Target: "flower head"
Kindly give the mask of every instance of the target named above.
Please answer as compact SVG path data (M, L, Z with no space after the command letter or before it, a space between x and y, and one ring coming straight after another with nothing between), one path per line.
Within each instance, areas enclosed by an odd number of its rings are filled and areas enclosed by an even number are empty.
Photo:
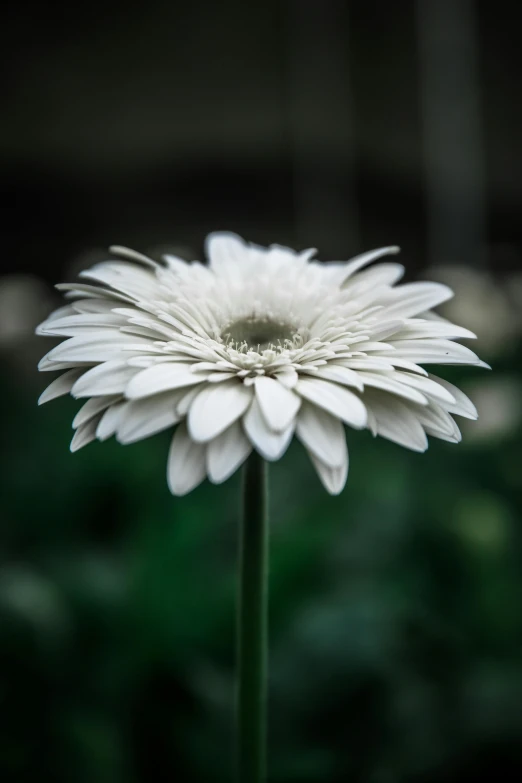
M313 261L314 251L297 252L280 246L258 247L230 233L214 233L207 238L208 266L166 255L161 263L121 247L110 248L121 259L101 262L79 275L87 282L59 285L71 302L52 314L38 329L38 334L67 337L41 360L39 370L66 370L40 396L40 403L70 392L75 398L88 398L72 423L76 430L70 449L75 451L93 440L114 436L125 445L176 425L169 453L167 474L170 491L181 496L197 486L206 475L217 484L229 477L255 448L267 461L280 459L295 434L307 450L327 491L339 494L347 479L348 457L344 425L370 431L418 452L427 449L427 435L458 443L461 435L451 413L476 419L476 408L459 389L421 368L422 364L459 364L485 366L472 351L454 340L476 336L430 312L453 293L446 285L424 282L396 285L405 270L400 264L387 262L366 268L371 262L399 250L394 246L365 253L345 263Z

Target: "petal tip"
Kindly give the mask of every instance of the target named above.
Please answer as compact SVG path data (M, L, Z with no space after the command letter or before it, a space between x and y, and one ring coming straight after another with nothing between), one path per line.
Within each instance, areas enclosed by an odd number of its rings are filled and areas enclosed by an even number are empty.
M232 241L246 248L246 242L240 235L232 231L225 230L209 232L205 239L205 249L207 252L207 257L209 257L209 251L211 246L217 241L224 241L222 240Z

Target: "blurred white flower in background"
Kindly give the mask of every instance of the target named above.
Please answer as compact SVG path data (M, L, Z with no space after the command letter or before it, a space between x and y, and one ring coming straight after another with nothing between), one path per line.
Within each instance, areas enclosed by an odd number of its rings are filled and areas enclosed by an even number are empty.
M429 269L430 276L435 275L453 288L456 297L442 305L440 313L452 320L457 320L479 335L478 344L481 352L490 360L510 353L522 335L522 274L517 272L498 277L486 271L464 266L440 266ZM471 443L480 443L509 438L522 421L522 386L516 377L496 377L475 379L466 385L466 392L474 398L479 416L478 422L471 427L465 423L462 430Z
M55 584L44 575L29 569L26 565L14 563L1 567L0 572L0 610L27 623L41 633L41 638L49 642L62 635L69 627L69 612L62 595Z
M431 310L454 296L450 288L439 283L421 282L395 286L405 272L401 264L386 262L364 270L371 262L399 250L394 246L365 253L347 262L322 263L312 260L315 250L299 252L276 245L265 248L247 243L234 234L216 233L207 239L208 267L165 254L162 264L125 248L112 249L126 260L104 261L79 274L85 282L57 286L71 301L38 327L38 334L67 338L45 356L38 367L45 371L64 371L41 396L40 403L68 393L87 400L72 423L76 430L70 449L76 450L97 438L103 441L114 434L121 443L131 443L177 424L168 459L168 483L173 494L186 494L207 476L216 484L228 478L255 448L267 461L281 458L295 434L304 445L326 489L334 495L342 491L349 469L344 425L365 429L420 453L428 447L427 435L458 443L461 436L452 414L476 419L474 404L457 388L420 367L424 364L487 366L468 348L454 341L475 334L435 315Z
M56 298L43 281L34 276L17 274L0 276L0 351L8 361L10 369L14 370L16 375L21 374L26 382L36 375L34 368L41 350L38 345L34 335L35 328L51 307L55 306Z
M14 346L28 337L32 342L35 328L52 305L54 298L43 281L33 276L27 275L6 275L0 277L0 346L4 348Z
M441 314L450 320L462 323L478 335L478 344L481 351L489 358L512 348L512 339L522 334L522 320L519 306L510 295L511 281L506 285L488 272L465 266L452 265L431 267L428 272L429 277L435 277L448 284L454 290L455 298L445 303L441 309ZM522 277L520 283L520 300L522 303Z
M473 382L467 389L474 399L480 419L471 427L466 427L465 434L472 442L491 441L495 439L501 439L512 436L514 431L520 424L522 420L522 385L518 379L511 377L495 377Z

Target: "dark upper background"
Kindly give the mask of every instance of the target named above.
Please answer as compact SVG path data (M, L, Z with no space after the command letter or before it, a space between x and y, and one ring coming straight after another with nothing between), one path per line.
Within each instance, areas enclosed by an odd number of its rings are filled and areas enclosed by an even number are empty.
M205 231L223 227L244 231L255 239L319 245L325 257L344 257L372 244L395 242L402 244L409 263L421 263L427 252L425 170L438 171L440 197L449 202L445 216L453 210L447 240L436 247L452 260L472 262L473 240L480 241L491 266L513 263L508 247L521 241L519 206L522 193L520 64L515 3L421 2L419 16L414 2L328 1L191 3L153 1L147 4L95 2L57 10L40 3L9 3L3 19L4 80L0 150L5 271L35 272L53 282L75 255L116 240L143 244L188 243L199 254ZM466 227L480 217L480 229Z
M184 500L171 500L163 480L167 436L123 449L114 444L93 445L72 458L67 447L74 403L63 400L37 411L34 402L46 382L33 369L46 346L31 333L57 300L50 287L103 255L108 244L125 244L153 254L173 248L190 258L199 257L206 232L229 228L257 242L319 247L319 257L341 259L379 245L400 243L409 275L449 281L458 294L446 312L479 333L479 350L495 372L450 372L477 400L481 420L465 428L462 446L434 443L424 458L357 433L348 435L352 457L348 485L340 499L326 498L297 446L272 469L273 531L271 689L271 781L293 782L429 783L505 779L522 771L522 586L520 520L522 232L521 64L517 2L459 0L262 0L204 3L151 0L145 4L97 2L58 7L20 0L2 10L0 158L1 237L0 322L2 433L2 525L0 531L0 772L4 780L101 783L228 780L233 653L236 478L220 489L205 485Z

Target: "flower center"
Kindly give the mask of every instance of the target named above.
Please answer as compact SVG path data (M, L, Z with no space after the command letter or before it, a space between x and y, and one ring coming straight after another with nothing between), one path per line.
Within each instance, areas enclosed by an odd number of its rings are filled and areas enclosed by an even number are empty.
M257 316L250 316L232 323L223 330L222 339L229 345L237 350L249 350L262 351L267 349L278 350L288 347L294 347L298 334L298 330L295 324L269 318L264 318Z

